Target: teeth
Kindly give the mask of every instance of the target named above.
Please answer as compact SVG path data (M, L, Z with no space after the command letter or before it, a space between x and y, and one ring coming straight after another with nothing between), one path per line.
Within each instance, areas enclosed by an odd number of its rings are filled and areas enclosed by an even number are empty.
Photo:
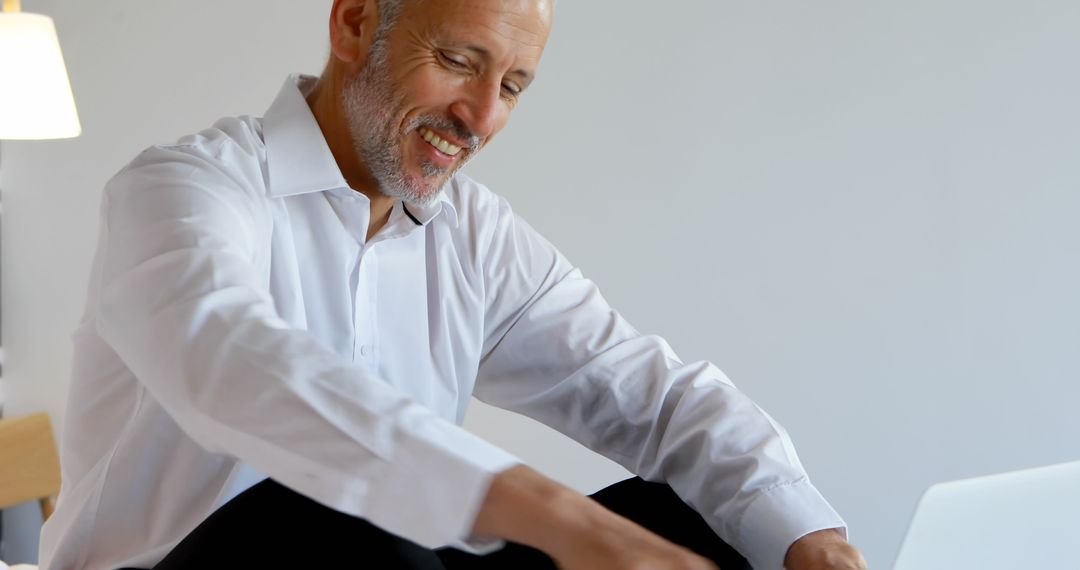
M456 156L460 152L461 147L449 143L435 134L430 130L425 128L421 130L421 134L425 141L445 154L452 156Z

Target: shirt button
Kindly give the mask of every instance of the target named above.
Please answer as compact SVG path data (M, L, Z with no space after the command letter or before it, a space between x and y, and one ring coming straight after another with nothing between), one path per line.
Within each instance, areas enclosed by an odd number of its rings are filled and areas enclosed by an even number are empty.
M362 357L367 357L371 355L373 351L372 347L369 345L362 345L360 348L360 353Z

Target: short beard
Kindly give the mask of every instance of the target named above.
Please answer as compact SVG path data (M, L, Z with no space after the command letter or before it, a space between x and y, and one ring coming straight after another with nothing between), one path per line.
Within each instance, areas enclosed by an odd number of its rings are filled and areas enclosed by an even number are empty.
M357 157L368 170L382 194L403 200L407 204L423 208L435 202L443 188L431 188L424 183L434 177L447 174L447 170L425 161L421 166L423 179L413 180L407 176L403 162L403 141L407 135L424 126L453 133L468 144L463 148L458 168L479 148L479 138L454 122L444 118L429 115L413 118L399 133L394 127L396 112L403 107L403 95L393 90L389 76L388 29L383 33L377 33L370 50L367 62L359 72L346 80L341 96L344 110Z

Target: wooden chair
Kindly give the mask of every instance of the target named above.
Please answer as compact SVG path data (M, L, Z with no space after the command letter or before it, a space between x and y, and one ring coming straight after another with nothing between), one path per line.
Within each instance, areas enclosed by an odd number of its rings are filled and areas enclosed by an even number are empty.
M60 469L58 455L48 415L43 412L18 418L0 419L0 509L32 500L39 500L43 521L53 513L56 497L60 490Z

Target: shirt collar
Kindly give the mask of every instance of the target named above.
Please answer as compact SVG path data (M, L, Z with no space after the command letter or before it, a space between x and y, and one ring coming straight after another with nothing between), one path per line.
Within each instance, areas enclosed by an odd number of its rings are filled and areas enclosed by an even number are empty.
M412 205L407 205L403 202L400 203L403 211L406 215L415 225L422 226L426 225L441 213L444 213L444 219L453 226L456 227L458 222L457 212L452 202L447 195L445 187L439 194L437 199L432 203L426 206Z
M282 197L327 190L348 186L304 97L314 87L316 78L293 73L287 80L263 118L263 135L266 147L270 197Z
M284 197L349 187L306 100L318 79L312 75L293 74L288 77L276 98L264 116L262 123L267 156L270 197ZM448 221L456 225L457 213L444 188L433 203L423 207L414 205L403 208L416 225L426 225L442 211L448 211Z

